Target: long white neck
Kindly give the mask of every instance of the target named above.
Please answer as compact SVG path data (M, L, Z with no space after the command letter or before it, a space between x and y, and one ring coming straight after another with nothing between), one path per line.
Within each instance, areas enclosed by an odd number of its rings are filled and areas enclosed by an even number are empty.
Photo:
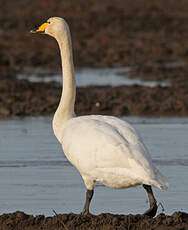
M62 129L68 120L75 116L74 109L76 90L76 89L73 60L72 50L71 37L70 32L68 26L66 26L66 30L61 31L60 30L56 36L56 39L59 45L61 57L62 66L62 70L63 84L61 97L60 102L54 116L53 121L53 128L55 135L60 142L61 142L61 133Z

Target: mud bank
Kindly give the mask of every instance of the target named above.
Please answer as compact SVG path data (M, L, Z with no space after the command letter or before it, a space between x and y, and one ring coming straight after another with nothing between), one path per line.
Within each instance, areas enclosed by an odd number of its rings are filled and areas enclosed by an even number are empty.
M91 215L87 216L83 216L74 214L65 214L59 215L52 217L46 217L42 215L34 217L32 215L28 215L22 212L16 212L9 214L4 214L0 216L0 229L3 230L53 230L91 230L115 230L113 229L123 230L127 229L134 230L171 230L184 230L188 229L188 214L181 212L176 212L171 216L167 216L164 214L159 214L157 217L153 218L141 215L115 215L107 213L96 216Z
M153 88L137 86L127 86L113 87L107 86L97 87L91 86L93 87L81 87L77 89L76 108L76 112L78 115L93 114L102 114L123 116L124 115L174 115L183 116L188 115L188 87L157 87ZM59 103L61 93L61 89L56 83L32 83L25 80L16 80L14 79L10 80L2 79L0 82L0 118L6 118L12 116L26 116L30 115L34 116L43 115L50 115L54 113Z
M129 76L150 80L169 80L173 88L163 88L157 87L153 89L142 87L102 87L78 88L76 110L79 115L94 113L121 115L188 115L188 77L188 29L187 25L188 17L187 11L188 5L188 0L173 1L169 0L163 1L155 0L151 1L145 0L110 0L97 1L74 0L58 2L60 0L42 0L38 1L20 0L14 3L10 0L6 1L0 1L1 12L0 19L0 118L18 115L48 115L54 113L58 103L61 90L54 84L44 85L12 80L12 76L17 72L21 72L25 67L36 67L52 69L60 67L60 60L58 48L55 40L47 36L34 35L29 33L33 26L39 24L52 16L64 17L69 23L72 34L75 66L80 67L92 67L131 66L135 67ZM180 63L174 68L166 68L166 63Z
M142 65L148 62L156 62L183 61L187 66L188 60L188 42L187 38L188 32L187 22L188 18L187 12L188 4L187 0L174 1L168 0L164 1L152 0L154 1L142 0L110 0L97 1L72 0L59 2L59 0L50 1L50 0L31 1L27 0L20 0L14 3L10 0L0 2L1 11L0 20L1 27L0 32L0 69L12 68L13 69L21 69L26 66L55 67L59 66L59 57L57 44L53 39L42 36L33 35L28 32L36 25L44 21L49 17L54 16L64 17L68 21L72 33L75 64L78 66L85 66L94 67L99 66L103 67L110 66L133 66Z
M145 63L136 67L128 73L130 78L139 78L143 80L147 80L152 81L152 80L157 81L166 80L164 81L168 81L172 84L170 85L188 87L188 66L183 64L184 63L168 63L170 64L164 63Z

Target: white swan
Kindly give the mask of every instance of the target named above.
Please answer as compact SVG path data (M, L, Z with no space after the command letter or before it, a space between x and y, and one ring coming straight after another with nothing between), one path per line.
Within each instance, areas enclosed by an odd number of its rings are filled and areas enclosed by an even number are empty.
M157 203L154 197L151 186L157 187L163 190L167 189L168 185L167 181L163 175L156 169L147 150L140 137L131 125L124 121L112 116L93 115L76 117L74 109L76 91L72 51L71 38L69 28L64 19L57 17L50 18L36 30L31 32L48 34L55 38L59 45L62 60L63 78L63 87L62 94L59 105L55 113L53 120L53 126L54 134L62 145L63 150L68 160L77 168L81 175L87 188L85 205L82 214L88 214L90 202L92 198L95 184L95 182L99 182L111 188L127 188L132 186L143 185L148 195L150 203L150 209L144 213L150 216L155 216L157 209Z

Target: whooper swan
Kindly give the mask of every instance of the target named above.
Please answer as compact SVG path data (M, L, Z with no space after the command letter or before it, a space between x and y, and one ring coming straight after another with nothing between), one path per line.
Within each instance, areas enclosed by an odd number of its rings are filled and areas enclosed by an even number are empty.
M164 176L157 170L153 164L147 149L133 127L128 123L113 116L104 116L98 115L82 116L76 117L74 110L76 90L72 50L71 37L68 25L64 19L57 17L50 18L36 30L31 32L47 34L53 37L57 40L60 50L62 62L63 76L63 87L60 102L53 119L53 130L56 137L61 144L64 152L68 160L77 168L81 175L87 188L85 205L81 214L85 215L89 214L89 207L94 191L95 182L99 182L111 188L127 188L133 186L142 185L146 191L150 202L150 208L144 213L149 216L155 216L157 209L157 203L152 191L152 185L166 191L168 184Z

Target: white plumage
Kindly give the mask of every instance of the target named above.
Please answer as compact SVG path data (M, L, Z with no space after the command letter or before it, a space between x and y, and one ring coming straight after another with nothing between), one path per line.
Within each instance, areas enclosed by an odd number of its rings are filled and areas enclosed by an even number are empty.
M55 17L49 19L46 23L42 24L36 32L45 33L54 37L57 41L59 45L62 59L63 77L63 87L61 99L58 107L54 116L53 123L54 134L62 145L65 154L67 158L78 170L81 174L87 188L86 201L83 214L88 214L90 202L93 195L94 186L97 181L111 188L125 188L142 184L147 191L150 202L150 208L145 214L154 216L157 210L157 204L152 192L151 186L157 187L163 190L167 189L168 185L167 181L163 175L157 170L153 164L147 149L143 143L141 138L132 126L126 122L113 116L109 116L93 115L76 117L74 113L74 108L76 91L72 51L71 38L68 26L64 20L60 18Z
M65 155L69 160L80 172L84 180L86 187L90 190L94 188L94 182L98 181L109 187L116 188L125 188L142 184L149 184L165 190L167 188L167 184L165 180L158 170L154 167L150 156L140 137L132 126L126 122L115 117L109 116L92 115L88 116L76 117L69 120L62 131L62 137L61 141Z

